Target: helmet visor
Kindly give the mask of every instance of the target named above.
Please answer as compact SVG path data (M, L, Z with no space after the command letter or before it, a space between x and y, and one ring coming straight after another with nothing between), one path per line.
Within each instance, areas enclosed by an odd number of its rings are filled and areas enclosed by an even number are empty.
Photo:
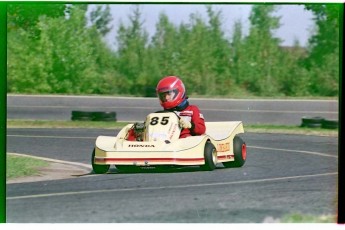
M176 89L172 90L171 90L160 92L158 94L160 101L165 102L169 102L174 100L178 94L178 90Z

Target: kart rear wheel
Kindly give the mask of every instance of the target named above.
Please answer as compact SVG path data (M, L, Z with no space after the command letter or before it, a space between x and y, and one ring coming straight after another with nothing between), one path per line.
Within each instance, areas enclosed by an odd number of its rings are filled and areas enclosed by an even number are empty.
M235 136L233 140L234 159L234 161L227 162L223 162L223 164L226 168L235 167L241 167L243 166L245 162L247 157L246 144L242 139L241 137L237 136Z
M205 164L201 166L202 170L208 171L212 171L216 168L217 160L217 154L216 149L213 144L209 141L207 141L205 145L204 152L204 154Z
M95 148L92 153L92 155L91 162L94 173L99 174L103 174L107 172L108 172L108 171L110 167L110 165L99 165L94 163L95 155Z

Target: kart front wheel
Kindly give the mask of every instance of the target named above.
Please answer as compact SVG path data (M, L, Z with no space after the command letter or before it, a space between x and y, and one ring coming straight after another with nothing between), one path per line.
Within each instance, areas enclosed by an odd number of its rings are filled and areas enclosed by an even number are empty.
M108 171L110 167L110 165L99 165L94 163L95 155L95 148L92 153L92 155L91 162L94 173L99 174L103 174L107 172L108 172Z
M223 162L223 164L226 168L235 167L242 167L244 164L246 160L247 156L246 144L242 139L241 137L237 136L235 136L233 140L233 141L234 161L227 162Z
M211 171L215 169L216 168L217 160L217 154L216 149L212 143L208 141L207 141L205 145L204 154L205 164L201 166L202 170L209 171Z

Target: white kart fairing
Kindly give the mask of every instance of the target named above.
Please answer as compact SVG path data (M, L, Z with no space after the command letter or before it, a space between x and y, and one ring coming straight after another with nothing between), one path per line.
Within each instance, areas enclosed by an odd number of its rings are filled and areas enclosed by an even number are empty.
M179 117L173 112L166 112L164 113L152 113L148 115L145 122L145 126L146 128L144 133L145 133L144 141L168 141L170 142L178 140L180 135L181 129L179 126Z
M116 137L103 136L99 136L96 141L95 157L94 164L134 165L141 166L164 165L202 165L205 163L204 154L205 143L210 140L217 149L218 162L230 161L234 161L232 141L235 135L239 133L244 133L243 129L242 122L206 122L206 135L195 136L179 139L180 131L178 116L172 112L167 112L163 113L152 113L148 115L145 121L145 128L143 141L127 141L128 132L134 124L129 124L122 129Z

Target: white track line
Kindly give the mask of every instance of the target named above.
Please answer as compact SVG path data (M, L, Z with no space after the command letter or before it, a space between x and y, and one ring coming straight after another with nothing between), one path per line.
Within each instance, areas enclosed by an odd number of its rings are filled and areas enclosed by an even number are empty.
M45 194L29 195L21 196L7 197L6 200L12 200L27 199L36 198L53 197L71 195L94 194L98 193L121 192L134 191L153 190L174 189L198 187L218 186L223 185L246 184L265 182L271 182L287 180L296 179L310 178L315 177L329 176L333 176L339 174L336 172L332 172L334 173L329 173L315 174L295 176L283 177L272 178L242 181L226 182L215 183L195 184L184 185L166 186L155 187L137 188L112 189L102 190L82 191L74 192L69 192L53 193Z
M338 112L324 111L294 111L290 110L286 111L278 110L262 110L242 109L221 109L217 108L213 109L205 108L201 108L202 111L214 111L219 112L217 111L226 112L240 112L261 113L277 113L294 114L298 113L305 114L305 113L312 114L338 114ZM22 106L8 106L8 108L49 108L53 109L70 108L75 108L75 106L48 106L50 105L44 106L32 105L28 106L24 105ZM157 110L158 107L140 107L118 106L115 106L111 107L107 107L107 109L142 109ZM97 106L81 106L77 108L80 109L90 109L97 108Z
M49 138L66 139L97 139L94 137L81 137L65 136L47 136L31 135L6 135L9 137L16 137L33 138Z
M265 147L251 146L247 146L248 148L261 149L273 151L281 151L286 152L299 153L315 155L320 156L327 157L338 158L338 156L334 155L327 154L323 153L307 151L297 150L284 149L272 148Z
M95 95L91 96L81 95L35 95L13 94L8 94L7 97L32 97L45 98L43 97L50 98L79 98L100 99L110 99L114 100L115 99L136 100L152 100L157 101L157 98L139 97L135 97L113 96L99 96ZM245 99L223 98L194 98L194 97L189 100L214 101L262 101L283 102L327 102L325 103L332 102L338 102L338 100L332 99L315 99L317 100L311 99Z

